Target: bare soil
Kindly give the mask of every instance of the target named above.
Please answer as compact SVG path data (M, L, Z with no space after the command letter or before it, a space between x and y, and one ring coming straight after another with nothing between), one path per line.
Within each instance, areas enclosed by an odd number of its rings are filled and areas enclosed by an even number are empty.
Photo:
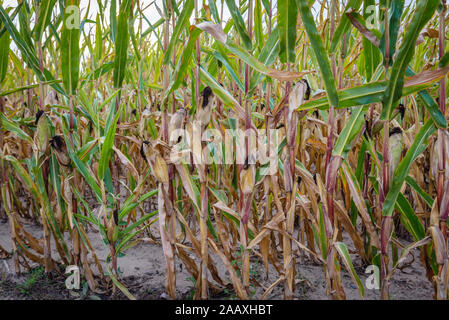
M119 290L112 296L104 290L96 293L90 291L85 284L79 291L71 291L65 288L64 269L59 273L46 275L41 268L34 266L30 272L19 275L15 274L12 258L0 260L0 300L17 299L127 299ZM164 287L165 277L165 263L161 245L150 241L142 242L128 250L125 256L118 259L118 264L122 274L121 281L137 299L163 299L167 298ZM433 285L426 279L425 271L419 260L419 252L415 249L413 263L402 270L397 270L393 276L390 287L391 299L400 300L407 300L412 299L423 300L432 299L433 291ZM307 300L319 300L326 299L326 286L323 266L315 264L306 257L296 263L297 278L294 299ZM251 276L261 285L252 291L251 297L258 300L264 292L278 277L277 272L271 266L267 277L262 263L258 257L253 257L251 267ZM194 281L178 259L177 268L177 281L178 299L191 299L194 291ZM99 234L94 232L89 232L89 237L101 262L105 267L108 250L102 241ZM359 292L347 271L342 271L343 283L348 300L361 299ZM8 251L12 251L9 223L0 223L0 245ZM363 284L369 275L364 273L365 269L357 255L352 255L353 262ZM43 238L42 226L31 224L25 225L25 229L37 238ZM279 283L268 296L267 299L283 299L283 283ZM379 299L379 290L365 288L365 299L374 300ZM225 290L218 295L212 296L213 299L235 299L232 290ZM216 257L212 257L220 273L227 275L223 265ZM157 226L152 229L157 236Z

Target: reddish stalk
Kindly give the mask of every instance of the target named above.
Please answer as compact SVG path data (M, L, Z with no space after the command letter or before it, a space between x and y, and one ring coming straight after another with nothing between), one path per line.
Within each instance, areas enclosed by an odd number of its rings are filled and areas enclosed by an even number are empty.
M442 212L442 200L445 192L449 192L444 190L445 176L446 169L445 156L446 153L444 139L445 134L444 129L438 128L438 140L440 141L439 148L440 146L438 161L438 173L437 196L438 205L440 216L440 229L444 237L446 244L447 249L447 232L446 221L448 217L448 212ZM439 57L440 59L444 56L445 42L445 22L446 4L446 0L442 0L442 4L443 8L440 13L439 34ZM445 115L446 107L445 108L446 100L446 77L443 77L439 85L439 106L441 111L443 115Z
M381 264L380 268L381 290L381 299L388 300L389 296L389 284L387 279L389 259L388 258L388 247L392 224L392 217L388 216L384 217L382 214L381 219ZM385 120L383 127L383 151L382 172L381 176L382 180L382 188L379 193L380 208L383 208L384 203L390 184L390 162L389 133L389 121ZM384 30L385 34L385 79L388 79L388 73L390 56L389 37L389 0L387 0L385 12L384 16L385 24Z

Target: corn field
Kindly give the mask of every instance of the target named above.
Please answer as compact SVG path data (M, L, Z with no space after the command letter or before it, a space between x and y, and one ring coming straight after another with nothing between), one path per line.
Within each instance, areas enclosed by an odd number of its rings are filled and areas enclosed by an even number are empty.
M0 9L0 219L9 225L11 251L0 245L0 258L12 259L16 274L26 272L34 266L42 266L47 274L63 274L66 266L77 266L92 292L102 290L112 296L120 293L131 299L135 298L124 282L119 259L135 245L146 245L149 238L163 250L166 295L177 300L177 268L181 263L195 281L194 299L212 299L226 289L240 299L253 299L252 288L259 283L253 279L252 264L258 260L267 274L273 269L277 277L255 298L266 299L275 288L282 288L283 299L293 299L297 286L297 262L304 259L321 267L327 299L347 299L342 277L347 273L363 299L367 289L353 263L355 257L375 269L378 299L391 299L392 280L415 253L434 292L430 299L448 300L449 143L446 76L449 71L446 0L223 0L99 1L59 0L3 0ZM109 257L102 264L90 240L94 231L100 235ZM40 238L27 231L27 221L35 221L43 232Z

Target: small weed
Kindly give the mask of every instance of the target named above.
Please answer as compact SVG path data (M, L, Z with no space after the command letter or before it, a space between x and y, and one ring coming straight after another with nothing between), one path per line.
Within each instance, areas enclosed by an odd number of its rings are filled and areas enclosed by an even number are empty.
M187 298L187 300L193 300L194 294L195 296L196 286L196 279L192 276L188 277L185 279L188 280L192 282L192 289L191 289L189 294Z
M42 267L38 267L40 268L33 269L30 274L29 278L22 284L18 285L19 290L21 294L25 295L29 295L30 291L37 281L43 278L44 278L44 268Z

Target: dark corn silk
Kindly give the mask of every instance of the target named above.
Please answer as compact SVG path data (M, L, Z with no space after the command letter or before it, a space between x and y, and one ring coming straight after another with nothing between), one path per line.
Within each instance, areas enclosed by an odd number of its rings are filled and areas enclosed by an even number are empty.
M286 126L282 123L280 124L276 127L276 129L280 129L285 127Z
M63 137L59 135L55 135L50 141L50 145L53 149L55 153L57 159L60 164L64 166L70 166L71 161L69 156L68 154L67 147L65 141Z
M202 95L201 93L202 99L201 107L203 108L206 107L209 103L210 98L213 93L211 88L208 86L206 86L203 90Z
M211 119L212 108L214 97L212 90L209 86L206 86L203 90L200 97L200 102L198 107L196 111L196 114L195 119L201 123L202 130L204 131L208 125Z
M404 120L405 112L406 111L405 107L401 102L398 107L399 113L401 117L402 122Z
M363 134L367 140L368 140L372 137L370 127L370 123L368 119L367 120L367 116L366 114L364 115L365 121L364 133Z
M42 116L44 113L44 111L42 110L38 110L37 114L36 112L35 121L35 125L37 125L39 121L39 120Z
M142 143L140 150L140 153L142 157L145 161L148 161L148 158L147 160L146 155L145 148L147 148L149 146L150 142L146 140L145 139Z
M399 127L395 127L391 129L390 129L389 133L389 137L390 137L396 134L402 134L402 129Z
M304 100L308 100L310 99L311 89L311 88L307 80L305 79L301 80L306 84L306 89L304 97Z
M249 157L246 157L243 167L243 170L247 170L249 167Z
M118 216L119 211L118 209L114 209L113 214L113 216L115 224L116 225L120 224L119 223L119 214Z

